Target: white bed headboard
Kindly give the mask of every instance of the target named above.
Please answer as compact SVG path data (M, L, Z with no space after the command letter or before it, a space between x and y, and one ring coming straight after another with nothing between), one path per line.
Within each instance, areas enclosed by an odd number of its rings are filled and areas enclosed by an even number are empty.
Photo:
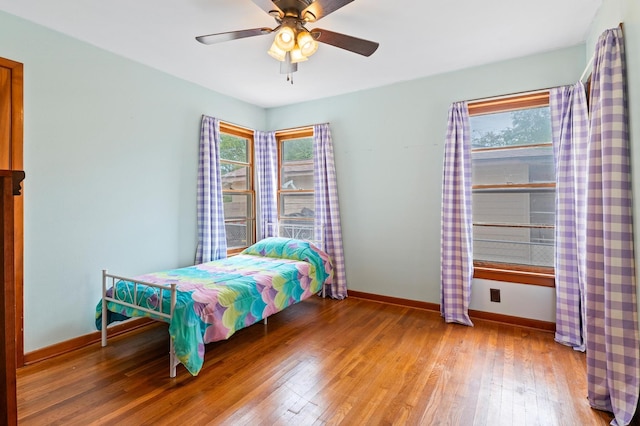
M272 231L271 234L279 237L300 239L301 240L310 242L324 251L324 230L322 226L318 227L313 224L302 224L298 223L294 224L288 223L267 223L266 226L268 230Z

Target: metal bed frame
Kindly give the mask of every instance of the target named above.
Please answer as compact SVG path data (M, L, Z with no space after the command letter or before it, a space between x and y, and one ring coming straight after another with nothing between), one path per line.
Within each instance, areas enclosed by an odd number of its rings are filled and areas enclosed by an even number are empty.
M107 346L107 314L107 303L110 302L136 309L149 314L151 318L171 323L177 298L177 285L174 283L166 285L146 282L127 277L110 274L107 270L103 268L102 273L102 312L101 347ZM324 251L323 243L324 229L321 225L319 230L314 225L286 224L270 224L266 227L275 227L277 236L299 239L310 242ZM116 295L116 281L125 281L133 284L133 289L126 289L129 293L133 291L132 299L134 303L125 302ZM150 305L144 306L138 304L138 286L144 286L147 301L151 292L158 300L157 306ZM177 366L180 363L175 354L173 340L169 337L170 345L169 357L170 365L169 377L175 378ZM162 312L162 305L166 297L164 291L170 291L170 313ZM322 285L322 297L326 298L326 284ZM113 296L107 296L107 288L113 288ZM264 317L263 321L266 326L268 317Z
M325 250L324 243L324 225L315 226L313 223L306 224L292 223L266 223L265 225L266 229L272 231L269 235L276 235L280 237L300 239L301 240L307 241L313 244L322 250Z

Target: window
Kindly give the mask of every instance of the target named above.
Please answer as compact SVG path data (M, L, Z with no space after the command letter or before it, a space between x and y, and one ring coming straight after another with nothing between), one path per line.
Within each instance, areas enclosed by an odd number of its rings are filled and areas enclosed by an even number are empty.
M472 149L473 183L472 189L473 207L473 244L475 277L553 286L555 202L555 171L551 133L548 91L519 96L469 103Z
M253 131L220 122L220 162L223 203L228 254L238 253L255 242L255 210L253 176Z
M313 239L314 212L315 208L314 181L313 128L306 128L275 133L278 143L279 172L278 191L278 222L281 226L280 233L286 235L287 229L286 225L309 225L309 235L297 235L296 238L302 238Z

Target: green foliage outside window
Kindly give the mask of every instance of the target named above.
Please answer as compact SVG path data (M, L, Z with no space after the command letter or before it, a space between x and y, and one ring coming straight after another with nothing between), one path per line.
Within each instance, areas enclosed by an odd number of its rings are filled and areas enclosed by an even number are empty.
M551 142L550 112L548 107L541 107L494 114L474 116L470 118L471 127L476 129L472 132L472 142L473 148L486 148L547 143ZM485 130L475 130L483 126ZM510 118L510 127L508 122Z
M237 162L248 163L248 143L247 139L233 135L221 133L220 138L220 156L221 160L233 161ZM220 167L222 176L233 171L241 167L230 163L221 162Z
M313 138L309 137L310 138L295 139L287 140L285 144L283 144L283 160L286 162L292 161L309 160L313 160Z

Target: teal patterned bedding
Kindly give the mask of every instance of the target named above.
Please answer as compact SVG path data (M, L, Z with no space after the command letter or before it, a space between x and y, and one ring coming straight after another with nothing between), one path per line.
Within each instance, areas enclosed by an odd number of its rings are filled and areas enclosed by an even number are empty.
M246 249L239 255L199 265L139 276L133 279L156 284L177 284L177 299L173 317L169 324L169 330L177 358L192 375L197 375L203 364L206 343L227 339L238 330L251 325L322 290L323 284L329 284L333 277L333 269L328 255L308 242L284 238L267 238ZM159 292L144 286L137 286L137 305L157 307L162 304L162 311L168 313L170 309L170 290L162 290L162 303L160 303ZM109 301L107 317L108 323L138 316L154 317L153 315ZM115 293L118 299L133 303L133 282L119 281L107 292L110 297ZM96 328L101 329L102 305L98 303L96 310Z

